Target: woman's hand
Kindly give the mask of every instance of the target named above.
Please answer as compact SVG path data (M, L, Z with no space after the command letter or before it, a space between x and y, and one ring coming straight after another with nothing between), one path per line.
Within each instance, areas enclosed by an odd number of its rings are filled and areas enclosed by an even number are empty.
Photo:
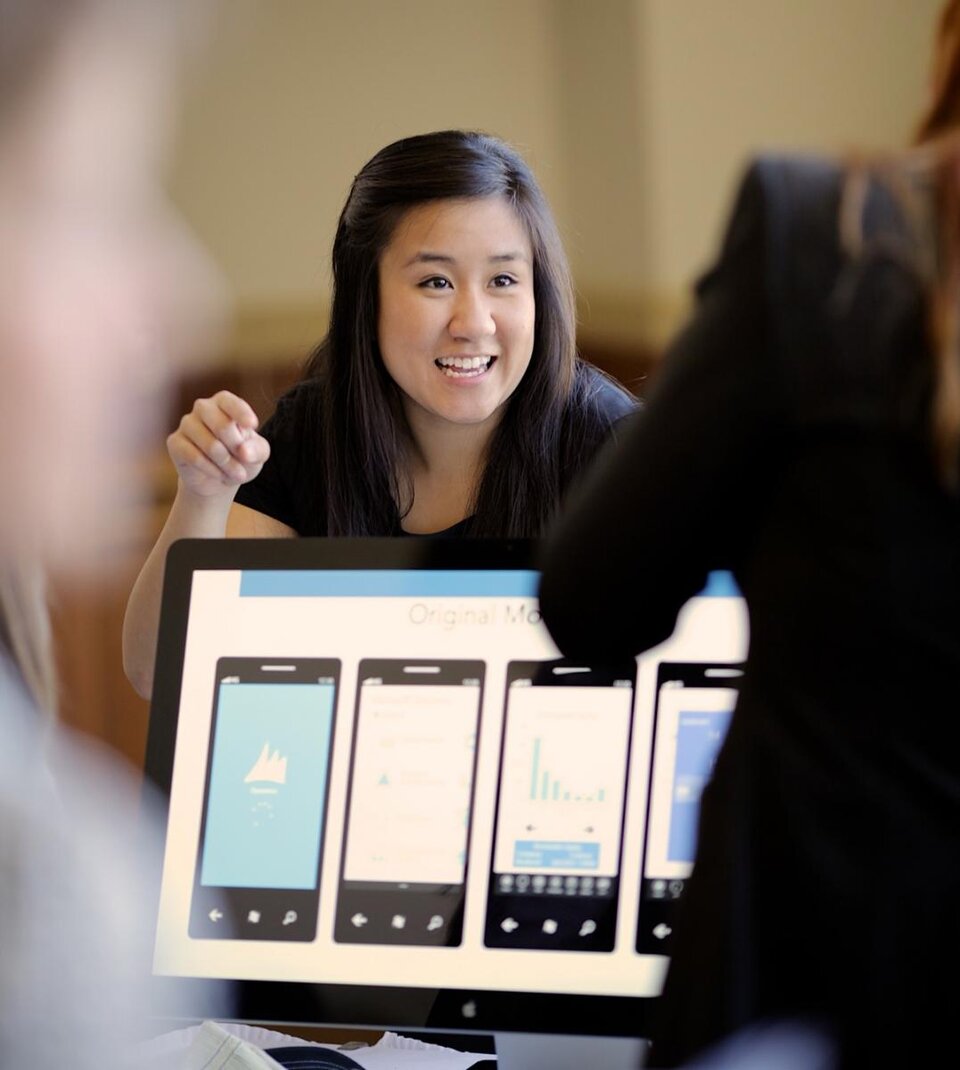
M270 452L268 441L257 433L258 418L247 402L228 391L220 391L211 398L197 399L189 413L182 417L178 429L167 438L168 452L178 472L181 490L197 498L210 499L218 497L232 499L240 485L250 481L258 475Z

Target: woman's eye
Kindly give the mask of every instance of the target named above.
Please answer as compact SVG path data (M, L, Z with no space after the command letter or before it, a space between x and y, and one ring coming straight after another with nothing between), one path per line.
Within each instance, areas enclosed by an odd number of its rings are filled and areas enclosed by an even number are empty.
M419 285L422 288L437 290L442 290L450 288L450 284L448 280L440 276L435 276L422 281Z
M492 285L497 288L505 288L515 285L517 280L512 276L505 274L499 274L493 278Z

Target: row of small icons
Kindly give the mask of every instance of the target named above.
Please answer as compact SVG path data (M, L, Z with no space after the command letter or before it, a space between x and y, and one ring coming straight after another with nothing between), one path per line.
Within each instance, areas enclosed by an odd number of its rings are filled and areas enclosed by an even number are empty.
M291 925L296 923L298 919L298 913L292 909L285 912L281 925L286 926ZM255 925L260 924L262 917L262 912L252 909L248 912L247 919L247 923ZM215 907L209 911L208 916L211 922L218 923L224 916L223 912Z
M612 888L612 879L605 877L581 876L583 877L536 874L501 874L498 880L499 891L506 893L524 893L530 891L537 893L574 895L608 895Z
M581 924L577 934L581 937L587 937L595 933L597 929L597 923L591 919L586 919ZM559 929L559 924L555 919L547 918L542 922L541 931L547 935L555 935ZM501 929L508 934L512 934L520 928L520 923L511 917L507 917L500 924Z
M684 888L684 881L679 879L668 881L661 879L657 879L650 882L650 898L657 899L664 899L666 898L677 899L682 895Z
M444 928L445 920L443 916L435 914L428 921L425 927L427 932L434 932ZM351 916L350 920L352 925L359 929L365 927L369 922L369 918L360 911ZM404 930L407 925L407 916L400 914L394 914L391 919L391 928L398 930Z
M591 919L585 919L577 932L580 937L587 937L595 933L597 928L596 922ZM672 928L661 921L652 931L652 935L661 941L672 934ZM426 924L426 931L434 932L443 928L446 920L440 915L433 915ZM555 935L559 929L559 924L555 919L547 918L542 922L541 931L547 935ZM502 920L500 927L505 933L512 934L520 928L520 923L511 917ZM369 922L369 918L361 912L356 912L350 920L354 927L359 929L365 927ZM407 925L406 915L394 914L391 920L391 928L403 931ZM298 913L293 910L286 910L281 925L286 926L297 923ZM255 925L261 923L262 913L253 909L248 912L247 923ZM217 907L209 911L208 916L212 923L217 923L225 916Z

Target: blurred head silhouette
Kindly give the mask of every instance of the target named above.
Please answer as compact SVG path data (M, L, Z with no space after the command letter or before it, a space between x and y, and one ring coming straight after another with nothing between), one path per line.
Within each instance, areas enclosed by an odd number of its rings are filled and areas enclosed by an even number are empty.
M957 131L960 127L960 0L948 0L941 12L936 31L932 60L929 101L916 130L915 139L916 143L923 143Z
M161 180L180 63L197 4L151 0L0 0L0 500L0 562L28 557L61 567L89 566L124 535L138 483L135 475L142 445L154 438L165 415L164 390L179 361L198 350L216 300L212 271L165 200Z
M153 838L133 788L108 761L58 732L45 739L21 683L42 702L47 658L38 565L82 571L100 563L111 540L125 537L140 454L165 417L164 389L184 356L198 351L216 304L215 276L164 200L160 177L179 70L198 0L0 0L0 654L0 719L5 743L0 758L0 1049L3 1066L70 1066L78 1070L119 1067L125 1046L154 1004L146 988L152 930L143 913Z

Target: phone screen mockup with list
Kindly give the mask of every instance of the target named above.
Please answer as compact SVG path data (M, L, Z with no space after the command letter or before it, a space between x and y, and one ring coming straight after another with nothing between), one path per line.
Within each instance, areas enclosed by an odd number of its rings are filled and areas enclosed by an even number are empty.
M461 941L478 738L485 664L474 660L364 659L360 663L347 815L334 936L339 943L457 946Z
M509 663L494 842L490 875L484 943L491 947L594 951L612 951L615 943L624 815L636 669L634 660L617 666L588 667L562 661Z
M694 865L701 795L711 776L732 717L743 672L743 664L663 663L658 666L650 783L636 945L638 953L669 954L677 907Z
M218 660L200 842L191 908L189 935L194 938L310 941L315 938L321 862L340 664L339 660L318 658L266 659L225 657Z

